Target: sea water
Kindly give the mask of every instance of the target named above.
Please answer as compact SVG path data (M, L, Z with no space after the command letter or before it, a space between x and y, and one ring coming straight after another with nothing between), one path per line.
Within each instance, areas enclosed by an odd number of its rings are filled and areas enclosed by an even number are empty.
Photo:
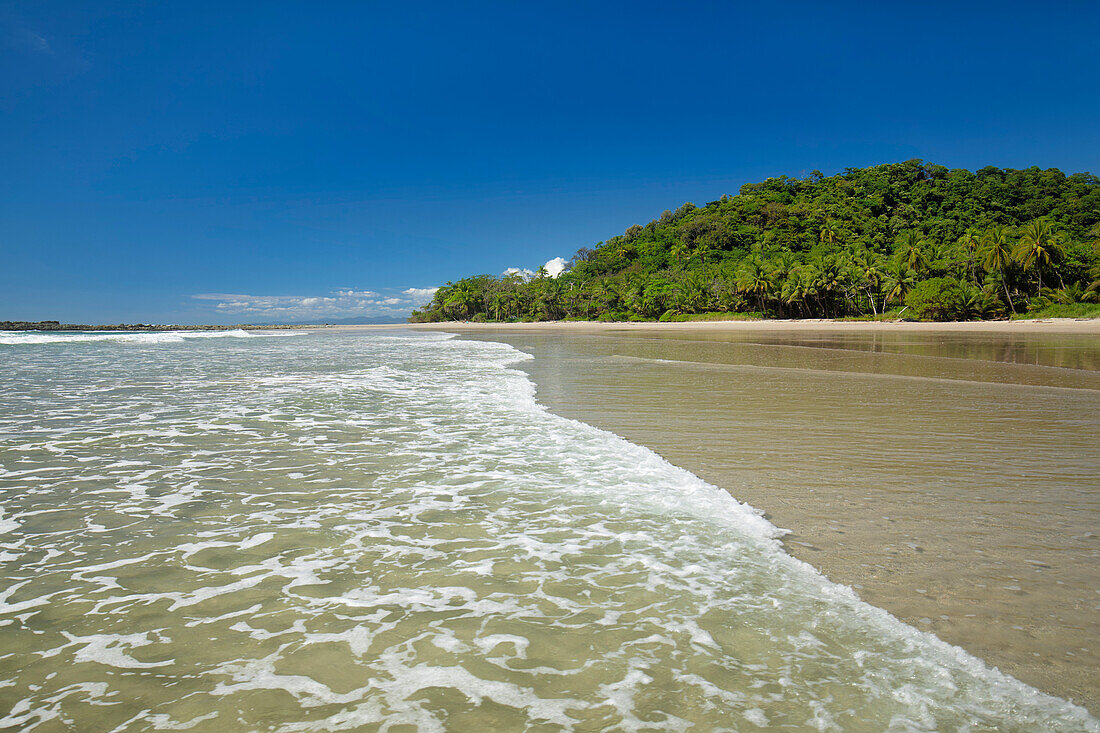
M969 731L1100 730L1085 710L1027 687L929 634L910 628L783 552L776 529L754 510L640 446L540 408L530 379L512 367L526 356L508 345L409 332L262 334L232 331L215 334L8 334L0 339L0 727L24 730L704 730Z

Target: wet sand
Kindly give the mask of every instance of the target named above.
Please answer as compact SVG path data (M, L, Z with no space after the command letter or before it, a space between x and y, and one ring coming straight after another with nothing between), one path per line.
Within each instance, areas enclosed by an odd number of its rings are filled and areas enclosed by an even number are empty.
M538 399L556 413L604 428L644 445L764 512L773 523L791 531L784 541L790 552L907 622L962 647L1030 685L1100 711L1100 524L1100 320L990 324L747 323L705 324L544 324L497 326L449 324L436 328L509 343L536 357L522 365L538 385Z

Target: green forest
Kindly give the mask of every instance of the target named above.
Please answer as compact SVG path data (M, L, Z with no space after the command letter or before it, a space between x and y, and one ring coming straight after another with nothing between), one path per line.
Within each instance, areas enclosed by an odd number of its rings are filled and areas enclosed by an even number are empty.
M975 172L913 161L847 170L829 178L816 171L806 178L779 177L742 186L738 195L726 195L701 207L688 203L575 254L566 271L552 278L542 269L534 277L478 275L446 283L426 306L412 313L410 321L673 320L749 317L784 318L902 318L958 320L1036 315L1100 315L1100 179L1089 173L1066 175L1059 170L983 168Z

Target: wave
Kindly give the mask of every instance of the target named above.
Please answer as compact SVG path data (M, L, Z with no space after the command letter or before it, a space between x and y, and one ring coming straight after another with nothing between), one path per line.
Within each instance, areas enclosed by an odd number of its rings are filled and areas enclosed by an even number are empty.
M539 724L556 729L709 730L773 726L804 730L1100 730L1087 711L1032 689L930 634L911 628L784 552L776 526L728 493L613 433L555 415L538 402L535 384L515 365L529 356L507 345L429 334L332 334L323 338L250 341L247 348L153 350L117 347L111 360L87 352L57 360L49 350L29 351L9 391L0 390L0 454L32 458L1 462L0 618L12 640L0 684L21 706L0 714L0 727L32 728L62 715L101 728L202 726L297 731L376 728L403 723L420 730L517 729ZM255 703L267 697L291 702L277 713ZM166 677L186 681L186 690L159 684Z
M81 342L101 342L147 344L179 343L192 339L227 338L252 338L275 334L263 334L251 333L242 329L219 331L174 331L152 332L62 332L58 333L38 332L13 332L0 336L0 344L11 345L28 345ZM301 335L302 332L281 332L280 335Z

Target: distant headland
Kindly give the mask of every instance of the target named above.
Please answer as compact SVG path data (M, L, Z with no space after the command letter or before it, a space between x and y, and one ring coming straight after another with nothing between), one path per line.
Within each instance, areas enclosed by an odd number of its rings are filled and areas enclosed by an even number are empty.
M469 321L670 321L743 317L795 319L822 318L953 320L1100 316L1100 180L1094 175L1033 167L1021 170L986 167L974 172L914 160L859 169L851 168L829 178L816 171L804 178L778 177L743 185L737 195L724 195L700 208L690 202L589 248L581 248L563 272L470 276L438 288L431 302L411 315L412 322Z

